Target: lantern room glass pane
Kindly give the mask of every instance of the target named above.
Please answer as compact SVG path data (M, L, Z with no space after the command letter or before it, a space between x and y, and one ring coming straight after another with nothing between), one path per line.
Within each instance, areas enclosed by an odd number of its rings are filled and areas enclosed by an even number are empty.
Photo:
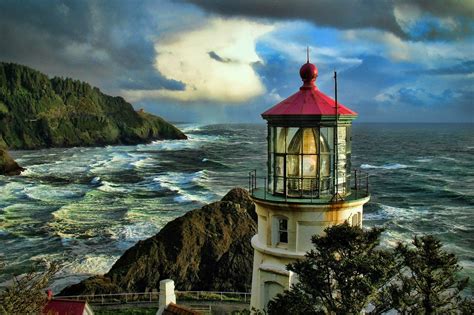
M292 177L299 177L300 175L300 155L289 155L291 154L287 155L287 176Z
M346 192L350 191L350 185L351 179L350 181L351 171L351 166L352 168L351 161L351 149L352 143L351 145L352 139L351 127L350 125L346 127L346 179Z
M287 178L287 195L290 196L300 196L301 194L301 182L302 182L301 178L297 177L291 177Z
M346 147L347 149L346 126L338 126L337 133L338 150L337 155L337 191L340 193L345 193L346 171Z
M321 195L326 195L331 193L330 189L331 189L333 181L332 173L333 165L333 158L334 150L333 152L334 142L334 127L321 127L320 130L320 176L319 187Z
M317 155L303 155L303 176L306 177L316 177L317 173Z
M267 141L268 145L268 149L270 152L274 152L274 138L275 128L273 127L269 127L268 130Z
M334 138L334 127L321 127L320 130L321 137L325 140L321 142L323 142L325 143L327 148L328 148L328 152L330 152L333 150Z
M284 193L284 178L282 177L275 177L275 192L278 193Z
M298 153L300 152L301 140L296 140L301 136L297 136L298 133L300 129L291 127L287 129L287 148L286 152L291 153Z
M275 159L275 175L278 176L283 176L284 174L284 156L276 156Z
M303 148L302 153L305 154L316 154L317 152L317 146L316 142L317 136L316 137L317 131L313 128L304 128L303 131Z
M291 154L298 154L301 152L302 142L302 138L301 129L298 129L296 133L290 138L288 138L288 148L287 152ZM295 128L290 128L293 129Z
M287 128L279 127L277 127L276 130L276 135L275 152L280 153L285 153L286 146L286 142Z

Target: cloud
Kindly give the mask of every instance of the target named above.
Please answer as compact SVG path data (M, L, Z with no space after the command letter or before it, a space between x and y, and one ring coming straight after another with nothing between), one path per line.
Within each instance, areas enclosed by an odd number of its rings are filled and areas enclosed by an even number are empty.
M39 1L29 0L22 1L2 0L0 4L0 60L25 64L51 75L67 76L83 80L100 87L110 94L118 93L121 88L129 87L177 89L183 89L182 83L167 79L153 68L155 53L154 46L155 42L154 38L159 32L157 21L157 9L166 9L166 2L158 5L150 1L145 1L138 4L132 1L126 2L79 1L47 0Z
M442 0L361 1L357 0L303 0L283 1L265 0L255 1L251 0L231 1L209 0L187 0L190 2L216 13L229 16L247 16L265 18L291 20L304 20L312 22L319 26L328 26L343 30L358 29L376 29L390 32L400 38L433 39L441 38L448 39L454 39L474 34L472 19L474 15L474 6L472 1ZM411 33L413 25L422 17L427 18L431 17L441 22L428 24L426 32L415 36ZM413 14L414 10L418 14Z
M174 99L186 102L193 101L208 101L228 103L236 103L245 101L265 93L265 88L256 72L253 68L253 64L261 61L255 50L257 39L264 34L273 30L274 26L237 19L226 20L217 18L209 20L208 24L198 29L182 32L164 42L156 42L155 47L157 56L155 62L156 69L168 79L183 82L186 87L182 90L157 89L153 90L129 90L123 91L126 97L132 100L163 98Z
M319 1L305 0L283 1L266 0L256 1L251 0L231 1L207 0L190 0L189 2L193 3L203 8L223 15L236 16L246 16L270 18L290 20L302 19L313 22L321 26L330 26L345 29L374 27L391 31L397 34L403 34L392 13L393 8L389 1L380 1L374 6L372 2L367 1L347 0L325 0ZM357 8L357 15L352 11Z
M469 122L474 122L474 108L472 101L474 95L474 91L462 89L452 89L450 88L438 91L433 91L430 89L415 87L402 87L397 89L392 88L378 95L375 99L379 106L392 115L396 119L403 121L437 121L454 122L458 121Z
M351 52L341 50L334 47L330 47L321 45L304 45L300 43L288 41L288 38L280 38L277 36L273 36L275 33L271 33L261 38L261 42L265 44L269 47L283 54L287 57L301 64L306 61L306 46L310 50L310 61L318 65L325 64L337 64L343 67L350 67L361 63L360 59L352 56Z
M448 66L417 71L411 71L408 73L414 73L432 75L470 75L474 74L474 60L470 60Z
M352 50L359 51L359 53L373 54L377 53L381 56L390 57L391 60L397 62L409 62L425 68L437 68L462 61L466 61L472 58L472 39L467 38L454 42L439 41L427 42L404 40L390 33L377 30L351 30L343 32L343 39L349 43L341 43L341 46L347 47Z

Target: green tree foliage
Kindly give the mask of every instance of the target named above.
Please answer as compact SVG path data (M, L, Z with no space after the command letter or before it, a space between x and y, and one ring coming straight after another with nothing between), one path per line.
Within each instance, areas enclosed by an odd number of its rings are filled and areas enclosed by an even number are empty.
M300 280L290 290L278 295L268 306L268 314L360 314L363 310L370 314L380 314L394 309L402 314L474 314L474 301L470 298L463 298L461 292L468 284L468 278L458 279L457 272L461 269L455 255L443 251L441 242L431 235L419 237L415 237L411 245L399 244L395 250L382 249L378 248L381 229L362 230L358 227L352 227L346 224L327 228L325 236L314 236L312 240L315 249L306 254L305 258L287 266L288 270L295 272Z
M59 271L59 265L54 263L46 266L46 267L43 271L33 270L22 276L15 276L12 280L10 285L0 290L0 314L4 315L23 314L41 314L42 311L47 301L47 295L45 291L54 275Z
M287 266L288 270L295 272L298 276L299 282L292 286L291 290L277 296L268 306L269 314L358 314L371 303L375 308L371 313L379 313L387 310L386 289L390 280L396 273L398 266L393 252L378 248L380 235L383 229L375 228L368 230L364 230L359 227L352 227L346 223L326 228L324 236L313 236L312 241L314 248L305 255L305 259L299 260Z
M404 314L456 314L460 312L468 314L474 313L472 301L462 298L461 292L468 284L468 278L458 279L455 274L462 268L458 265L456 256L442 250L442 245L440 241L431 235L426 236L415 237L411 247L400 243L396 249L396 252L401 258L405 267L400 272L392 287L393 308Z

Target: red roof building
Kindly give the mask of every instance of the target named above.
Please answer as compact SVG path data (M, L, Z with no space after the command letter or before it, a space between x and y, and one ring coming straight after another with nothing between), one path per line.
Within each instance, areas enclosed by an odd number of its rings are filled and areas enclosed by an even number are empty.
M49 301L48 302L43 310L43 314L48 315L94 315L92 310L86 301L81 301L61 299L54 299Z
M170 303L165 310L164 309L163 315L200 315L203 313L196 311L192 310L183 306L172 303Z

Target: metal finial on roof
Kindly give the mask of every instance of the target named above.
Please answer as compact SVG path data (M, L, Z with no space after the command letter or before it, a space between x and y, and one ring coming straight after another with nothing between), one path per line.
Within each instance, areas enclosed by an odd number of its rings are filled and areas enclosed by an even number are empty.
M307 46L307 63L309 63L309 46Z

